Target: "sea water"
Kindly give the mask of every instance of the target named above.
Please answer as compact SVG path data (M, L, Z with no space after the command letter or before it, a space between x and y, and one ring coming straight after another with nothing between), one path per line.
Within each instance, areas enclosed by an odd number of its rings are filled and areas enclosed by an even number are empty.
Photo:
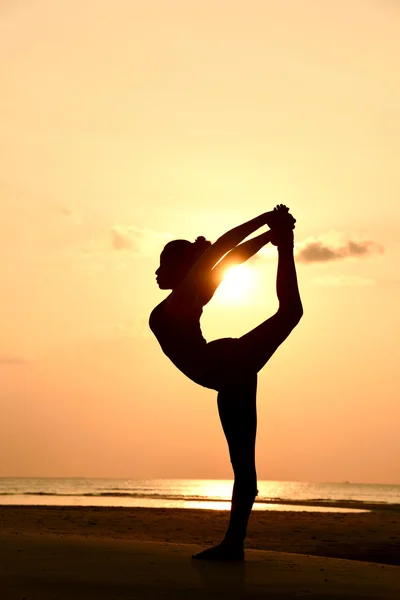
M168 508L195 508L225 510L229 509L232 490L232 480L144 479L53 478L0 478L0 504L84 506L112 506ZM366 484L345 482L341 483L323 483L280 481L258 481L259 492L254 505L254 510L300 510L345 512L364 510L400 510L400 485Z

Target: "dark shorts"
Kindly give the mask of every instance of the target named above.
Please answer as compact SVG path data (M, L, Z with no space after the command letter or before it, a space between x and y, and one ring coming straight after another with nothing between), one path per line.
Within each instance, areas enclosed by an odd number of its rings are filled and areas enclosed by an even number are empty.
M199 383L205 387L219 391L229 386L235 385L236 381L255 374L246 373L243 365L241 343L239 338L222 338L207 343L206 353L205 366Z

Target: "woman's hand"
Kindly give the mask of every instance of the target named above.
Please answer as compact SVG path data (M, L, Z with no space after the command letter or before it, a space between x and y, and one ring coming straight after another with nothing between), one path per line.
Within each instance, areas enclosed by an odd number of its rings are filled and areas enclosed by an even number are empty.
M267 224L271 230L282 229L294 229L296 220L289 212L289 208L282 204L278 204L270 214L268 218Z
M271 215L269 226L270 226L271 242L274 245L279 247L286 246L293 247L294 241L293 230L295 226L296 220L289 212L289 208L282 204L276 206Z

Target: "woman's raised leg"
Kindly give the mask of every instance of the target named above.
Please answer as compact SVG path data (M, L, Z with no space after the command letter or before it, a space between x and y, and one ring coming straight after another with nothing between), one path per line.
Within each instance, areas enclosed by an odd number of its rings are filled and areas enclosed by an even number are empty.
M257 418L256 407L257 375L244 374L239 376L233 372L232 379L222 386L218 394L218 408L222 426L227 440L231 461L234 473L234 482L229 525L223 541L218 545L193 556L193 558L208 560L244 560L244 542L246 535L248 521L257 492L257 479L255 461L255 449Z
M258 373L281 344L288 336L300 320L303 314L303 310L299 292L293 250L293 234L289 231L287 236L283 238L282 243L278 244L278 265L276 286L279 305L277 313L243 336L239 340L237 361L241 368L245 371Z

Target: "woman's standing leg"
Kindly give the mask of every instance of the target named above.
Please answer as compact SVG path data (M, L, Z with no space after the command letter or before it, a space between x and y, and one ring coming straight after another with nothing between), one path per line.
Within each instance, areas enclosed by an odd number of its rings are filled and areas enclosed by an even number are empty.
M293 235L291 231L283 231L277 238L278 254L277 293L279 301L279 309L275 315L239 339L236 348L235 356L224 362L229 364L232 378L224 374L224 382L219 385L218 406L221 421L228 444L232 464L235 476L229 527L222 543L195 556L195 558L213 560L243 560L243 544L246 534L248 520L257 492L257 483L255 463L255 446L257 418L256 413L256 401L257 373L266 363L279 346L288 336L301 319L303 312L298 286L293 251Z
M193 558L212 560L243 560L244 556L243 548L247 530L247 525L257 491L257 479L255 461L255 449L257 418L256 408L257 374L242 374L238 377L233 371L231 380L222 386L218 394L218 408L222 426L227 440L231 461L234 473L234 482L229 525L224 539L221 544L197 554Z
M248 519L257 493L257 478L255 460L255 451L257 420L256 398L257 388L257 374L235 382L232 386L220 391L218 395L218 408L222 426L227 440L231 462L234 473L234 482L229 526L224 540L230 547L242 549L246 535Z

